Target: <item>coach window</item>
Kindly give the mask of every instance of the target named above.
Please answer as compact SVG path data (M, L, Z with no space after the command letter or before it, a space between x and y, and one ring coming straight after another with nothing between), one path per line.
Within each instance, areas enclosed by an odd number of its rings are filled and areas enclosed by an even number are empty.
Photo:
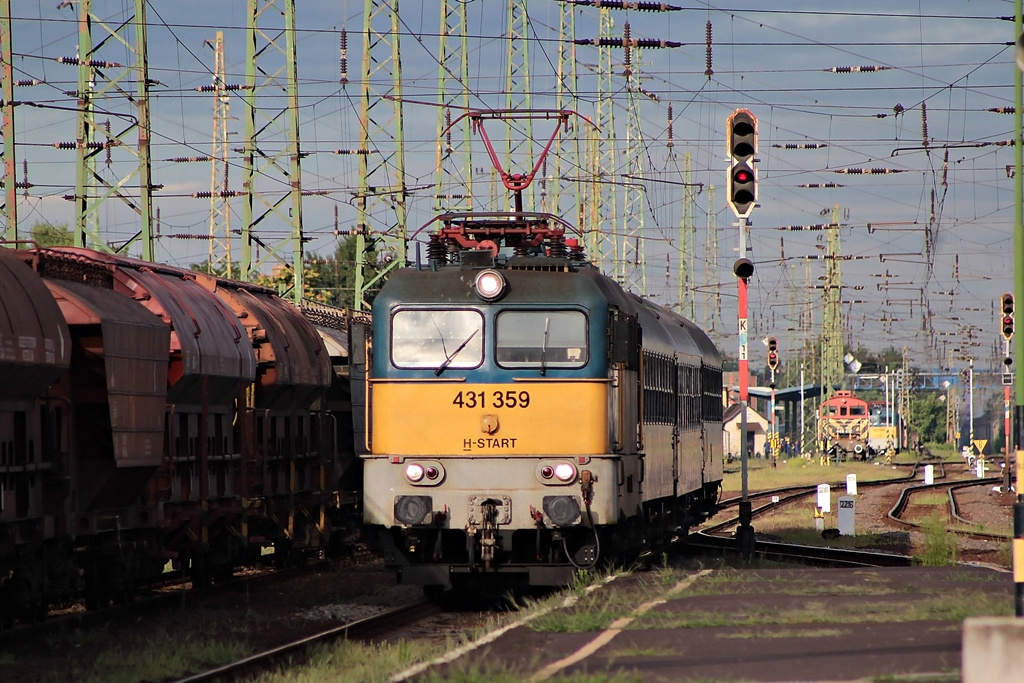
M855 416L862 417L866 415L866 407L861 405L851 405L849 410L850 416Z
M503 311L496 318L496 360L501 367L581 368L589 361L589 353L586 315L579 311Z
M394 367L405 369L435 369L439 368L464 369L479 367L483 359L483 317L478 311L470 310L402 310L395 313L392 318L391 356Z

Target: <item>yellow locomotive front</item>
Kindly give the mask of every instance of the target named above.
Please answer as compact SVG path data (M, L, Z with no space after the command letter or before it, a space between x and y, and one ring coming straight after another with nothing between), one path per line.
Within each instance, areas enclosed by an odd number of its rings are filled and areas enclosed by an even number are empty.
M395 274L374 301L372 364L368 377L368 452L364 457L364 522L377 529L387 561L399 569L404 582L448 587L456 574L513 573L529 583L557 584L567 581L576 567L590 566L598 556L600 528L617 519L617 457L609 448L610 381L605 343L609 307L592 271L582 274L563 259L560 268L539 271L526 267L549 259L525 257L501 268L465 266L433 270L406 269Z

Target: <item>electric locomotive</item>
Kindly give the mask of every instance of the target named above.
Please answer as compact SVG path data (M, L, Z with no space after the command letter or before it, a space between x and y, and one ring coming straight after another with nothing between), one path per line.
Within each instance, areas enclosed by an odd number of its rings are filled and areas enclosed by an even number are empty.
M394 271L373 301L372 329L363 343L352 340L353 395L365 395L364 492L364 533L378 541L387 564L395 569L402 583L422 585L429 594L454 586L561 585L578 569L659 546L715 513L723 471L721 354L693 322L628 292L588 263L577 241L565 235L573 229L551 213L464 213L440 215L427 247L427 264ZM510 189L521 190L528 182L503 174Z

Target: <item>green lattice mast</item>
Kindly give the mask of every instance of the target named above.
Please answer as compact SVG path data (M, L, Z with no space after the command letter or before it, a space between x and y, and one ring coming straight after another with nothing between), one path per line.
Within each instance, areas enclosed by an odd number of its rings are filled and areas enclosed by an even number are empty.
M59 57L59 63L78 65L77 116L77 136L74 144L56 143L59 148L74 148L77 152L75 203L75 245L116 253L128 253L133 245L139 245L142 259L149 261L155 259L152 229L152 190L150 146L149 83L147 45L146 0L135 0L133 17L111 26L91 12L91 0L79 0L78 54L74 57ZM108 244L101 233L98 211L106 199L118 199L139 215L140 231L117 245ZM117 100L128 101L130 112L112 116L101 124L96 120L93 102L99 99L105 100L104 108L112 112ZM126 65L102 59L100 50L113 50L116 45L118 57L129 56L133 63ZM92 34L94 25L107 35L95 43ZM137 182L138 196L129 195L126 189L133 180ZM114 166L119 169L126 165L120 158L126 156L128 171L118 178ZM104 171L100 170L96 156L105 152ZM130 94L128 83L134 81L134 93Z
M248 0L247 24L244 163L244 186L247 192L243 212L241 269L245 279L251 279L264 264L273 260L290 269L292 274L291 294L297 303L303 297L303 233L298 106L295 16L295 0ZM276 241L267 235L284 232L288 237ZM278 97L283 90L287 95L282 104ZM291 260L286 259L286 249L291 246ZM254 256L254 245L258 245L262 252ZM284 230L274 227L273 222L283 224ZM283 18L284 26L276 23Z
M469 71L466 3L458 0L442 0L439 52L437 144L435 182L435 211L439 213L446 211L468 211L473 209L473 180L471 152L472 134L470 119L466 119L458 123L454 129L448 130L452 120L470 109ZM456 108L454 117L451 110L452 105Z
M624 25L623 44L625 48L624 72L627 94L627 119L625 160L628 178L624 192L625 200L622 219L620 259L617 276L621 284L629 291L642 295L646 295L645 231L646 193L640 185L645 174L645 147L641 125L640 102L641 97L640 74L640 50L633 48L630 36L630 26L628 20Z
M680 226L679 259L679 288L677 300L680 314L693 321L696 315L695 288L695 267L694 240L696 228L695 223L695 195L692 178L692 157L690 152L685 152L683 163L683 181L684 185ZM670 104L669 111L670 121L672 108Z
M619 243L615 236L613 223L617 216L617 186L611 183L616 161L616 145L613 94L614 90L612 48L602 43L601 38L610 37L615 24L609 10L602 7L599 11L598 63L596 71L597 83L594 121L597 129L589 132L589 161L591 181L589 188L590 222L586 227L587 250L593 263L605 273L613 274L619 260ZM609 267L608 258L613 261Z
M529 41L529 17L526 7L526 0L507 0L507 23L508 31L506 39L508 58L506 71L504 108L508 110L528 110L532 108L532 94L530 84ZM517 167L529 171L533 166L532 146L533 142L532 119L526 118L523 122L523 131L518 131L509 126L506 147L505 170L514 174ZM534 187L532 182L526 189L523 204L524 210L535 211L539 208L535 202ZM512 196L506 192L505 206L514 211Z
M368 293L377 288L393 269L405 266L407 218L399 18L399 0L365 0L363 42L361 108L360 115L359 184L356 198L357 214L357 257L360 261L355 274L355 308L360 311L369 309ZM369 259L377 252L378 246L386 257L371 264ZM379 230L371 229L371 224L382 226ZM368 254L368 239L372 248Z
M2 112L3 158L3 197L4 239L8 241L18 240L16 177L14 102L14 87L12 54L13 48L12 44L10 0L0 0L0 62L2 69L0 76L0 97L4 101L0 105Z
M717 214L715 210L715 187L712 183L708 188L706 203L705 256L703 318L701 322L703 328L711 333L716 330L716 319L721 322L721 298L718 291L718 253Z
M831 225L829 226L826 253L826 273L823 291L822 319L820 343L821 347L820 383L823 402L832 396L834 385L839 384L843 377L843 343L841 309L841 238L839 226L840 207L836 204L832 211Z
M211 272L222 273L229 278L234 277L232 258L229 197L233 196L228 187L230 150L228 136L230 98L227 85L223 31L217 31L211 46L215 53L214 78L208 91L213 93L213 112L212 145L210 160L211 173L209 223L209 243L208 265ZM199 91L207 91L207 87L199 87Z
M574 116L569 121L568 130L562 131L556 140L552 158L551 188L549 206L544 209L570 221L577 220L580 229L584 229L583 211L585 204L581 179L580 127ZM575 7L571 4L562 2L559 7L559 33L556 96L556 108L560 110L568 109L578 111L578 79L575 38Z

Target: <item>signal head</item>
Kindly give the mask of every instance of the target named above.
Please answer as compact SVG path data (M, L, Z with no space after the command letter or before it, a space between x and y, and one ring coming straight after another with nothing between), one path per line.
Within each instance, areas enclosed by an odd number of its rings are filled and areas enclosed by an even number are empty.
M778 366L779 362L777 338L773 336L767 339L767 346L768 348L767 363L769 367L773 372Z
M1002 309L1001 326L1001 334L1007 340L1012 339L1014 332L1014 297L1012 293L1007 292L1002 295L1001 300Z
M728 117L726 125L727 149L730 159L734 161L745 160L750 160L756 155L758 142L757 135L757 117L747 109L737 109Z
M748 109L737 109L728 118L726 124L726 136L727 150L730 160L730 167L727 177L727 204L738 218L747 218L755 207L757 199L757 172L754 166L758 143L757 128L757 118Z

